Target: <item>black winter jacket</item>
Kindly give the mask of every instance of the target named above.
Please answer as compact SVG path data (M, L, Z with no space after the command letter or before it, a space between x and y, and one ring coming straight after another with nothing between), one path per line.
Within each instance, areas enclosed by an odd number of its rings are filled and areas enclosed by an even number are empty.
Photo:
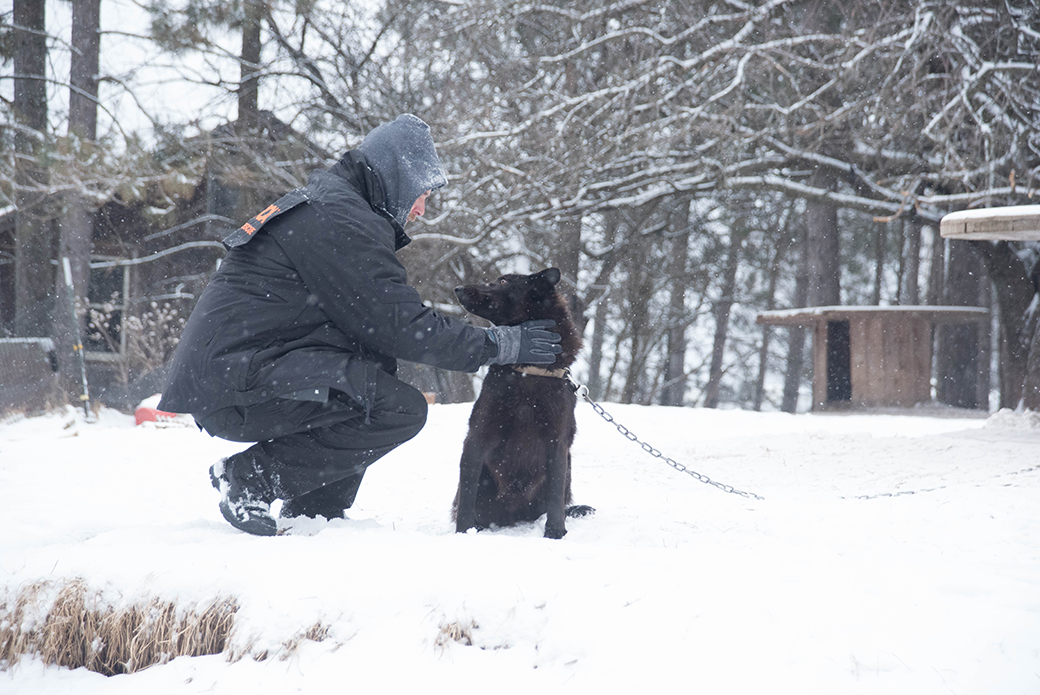
M189 317L174 356L159 409L202 417L226 406L255 404L276 397L325 401L330 387L344 392L368 410L373 402L377 367L394 374L397 358L457 371L476 371L480 365L486 332L425 307L415 289L408 285L406 272L395 253L411 240L384 207L384 188L363 154L355 149L328 170L313 174L306 187L295 192L301 203L266 220L245 244L231 248Z

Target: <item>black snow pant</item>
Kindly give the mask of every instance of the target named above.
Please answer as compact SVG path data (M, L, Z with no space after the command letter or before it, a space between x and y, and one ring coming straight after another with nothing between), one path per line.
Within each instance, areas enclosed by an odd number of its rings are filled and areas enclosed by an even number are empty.
M370 412L343 392L331 390L327 402L301 401L280 398L245 407L233 406L196 418L200 426L211 435L234 441L258 443L226 460L225 468L244 467L250 469L240 477L263 489L250 490L257 498L284 499L298 513L314 516L318 514L331 518L352 505L367 467L401 444L415 436L425 425L428 407L425 398L419 391L381 370L376 370L377 378L374 401Z

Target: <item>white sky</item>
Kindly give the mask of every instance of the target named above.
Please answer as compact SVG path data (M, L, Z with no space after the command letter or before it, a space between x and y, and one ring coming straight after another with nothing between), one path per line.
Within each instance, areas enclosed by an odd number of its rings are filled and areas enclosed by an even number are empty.
M107 79L99 86L99 139L114 129L149 137L154 119L160 123L186 123L204 114L208 118L202 125L209 126L237 115L234 95L223 88L201 84L200 80L212 77L218 69L225 79L237 80L238 68L232 60L217 62L194 53L175 55L164 54L141 37L148 33L148 17L141 4L132 0L102 0L100 74ZM58 134L64 134L68 103L69 46L71 39L71 3L48 0L46 22L48 34L52 36L49 46L48 65L50 83L48 89L51 128ZM13 97L13 80L4 78L0 83L0 94L9 99ZM226 48L234 54L239 50L236 37L228 37ZM0 0L0 12L11 12L12 0ZM5 70L9 78L11 68L9 64Z

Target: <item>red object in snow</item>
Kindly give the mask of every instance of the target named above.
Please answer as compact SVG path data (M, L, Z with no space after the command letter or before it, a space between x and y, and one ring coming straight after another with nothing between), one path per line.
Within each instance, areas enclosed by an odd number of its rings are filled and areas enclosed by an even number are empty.
M167 420L171 420L177 417L178 414L159 410L155 408L144 406L139 406L135 411L135 417L136 425L140 425L145 422L158 422Z

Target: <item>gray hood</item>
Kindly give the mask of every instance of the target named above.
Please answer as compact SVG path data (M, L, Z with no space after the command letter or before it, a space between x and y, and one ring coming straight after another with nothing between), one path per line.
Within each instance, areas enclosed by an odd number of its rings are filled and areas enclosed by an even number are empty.
M370 165L380 178L384 188L387 212L403 227L413 204L425 191L437 189L447 184L447 179L435 149L429 126L413 114L403 114L392 122L378 126L366 136L359 148L365 155Z

